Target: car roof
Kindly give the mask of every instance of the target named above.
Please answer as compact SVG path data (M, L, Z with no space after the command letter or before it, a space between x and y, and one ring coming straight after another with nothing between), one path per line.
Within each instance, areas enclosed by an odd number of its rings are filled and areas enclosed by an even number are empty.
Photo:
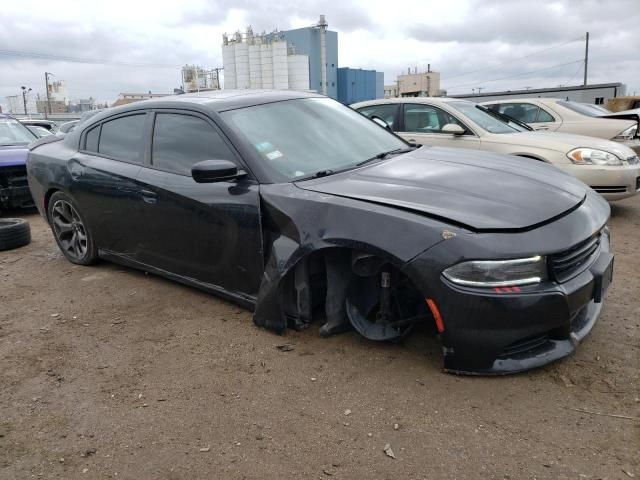
M385 104L404 103L419 103L444 104L442 103L460 102L475 103L464 99L445 97L400 97L398 98L389 98L370 100L358 102L354 102L351 106L361 107L361 106Z
M566 99L550 97L523 97L521 98L517 98L499 99L491 100L480 102L482 104L510 103L533 102L539 102L545 104L554 104L559 101L566 101Z
M110 114L150 108L176 108L187 105L200 105L218 112L251 106L287 100L305 98L324 97L314 92L310 92L287 90L212 90L208 91L186 94L182 94L150 99L132 103L119 107L108 109Z

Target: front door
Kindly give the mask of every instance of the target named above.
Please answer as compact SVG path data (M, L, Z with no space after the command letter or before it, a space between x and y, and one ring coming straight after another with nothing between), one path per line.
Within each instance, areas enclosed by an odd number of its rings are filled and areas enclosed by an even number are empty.
M142 190L142 202L146 231L142 255L143 262L174 274L221 288L229 292L257 296L263 270L262 244L260 216L259 185L249 177L225 182L199 184L191 176L191 167L202 160L223 159L238 163L238 156L211 120L197 113L171 110L172 111L156 111L149 162L142 168L138 177Z
M462 148L481 149L480 140L466 125L451 114L436 106L418 103L405 103L403 107L403 113L401 125L401 130L396 132L407 141L422 145L431 145ZM458 124L466 131L464 135L455 135L441 131L446 124Z

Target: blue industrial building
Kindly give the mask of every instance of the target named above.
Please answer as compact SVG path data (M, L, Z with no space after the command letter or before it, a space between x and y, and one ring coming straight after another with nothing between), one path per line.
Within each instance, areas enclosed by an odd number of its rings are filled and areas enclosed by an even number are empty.
M337 97L338 101L348 105L356 102L376 99L384 97L384 73L373 70L353 69L348 67L338 68L337 77L337 82L338 86Z
M311 90L322 92L321 54L320 43L321 45L320 32L320 28L316 27L308 27L280 32L277 33L286 40L289 45L295 47L296 53L309 55L309 86ZM327 96L334 98L338 98L337 78L338 64L338 32L326 30L327 90Z

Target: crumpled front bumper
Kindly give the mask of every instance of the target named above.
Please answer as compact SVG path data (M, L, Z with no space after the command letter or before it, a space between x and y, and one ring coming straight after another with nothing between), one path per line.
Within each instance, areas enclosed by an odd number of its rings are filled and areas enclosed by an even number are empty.
M448 329L443 333L444 369L453 373L483 375L500 375L520 372L542 366L571 354L579 343L592 329L600 313L605 293L611 281L613 266L613 256L610 252L608 232L602 235L599 254L589 267L577 276L562 284L551 284L543 288L533 287L517 289L494 289L489 292L462 288L443 279L445 294L441 302L441 312ZM452 321L447 326L447 317Z

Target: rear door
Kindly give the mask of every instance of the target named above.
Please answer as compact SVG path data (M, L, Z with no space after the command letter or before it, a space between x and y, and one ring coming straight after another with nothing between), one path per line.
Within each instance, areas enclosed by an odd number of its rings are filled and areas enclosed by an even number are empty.
M418 103L404 103L402 111L401 122L397 133L406 140L421 145L432 145L464 148L481 149L480 139L461 121L453 115L442 109L433 105ZM457 124L465 130L465 134L456 136L442 131L443 127L448 124Z
M145 221L145 242L142 256L143 262L171 273L219 287L227 291L255 296L258 290L263 270L262 246L258 183L248 176L239 180L202 184L195 182L191 176L191 167L200 161L218 159L233 161L242 168L239 156L211 119L198 113L184 110L157 110L154 114L154 124L147 161L138 178L142 185L142 205Z
M136 180L143 162L145 132L149 127L150 116L143 110L108 119L82 134L80 149L69 162L68 166L72 179L70 192L76 201L92 232L99 249L111 251L135 259L139 256L142 228L140 202L140 188Z

